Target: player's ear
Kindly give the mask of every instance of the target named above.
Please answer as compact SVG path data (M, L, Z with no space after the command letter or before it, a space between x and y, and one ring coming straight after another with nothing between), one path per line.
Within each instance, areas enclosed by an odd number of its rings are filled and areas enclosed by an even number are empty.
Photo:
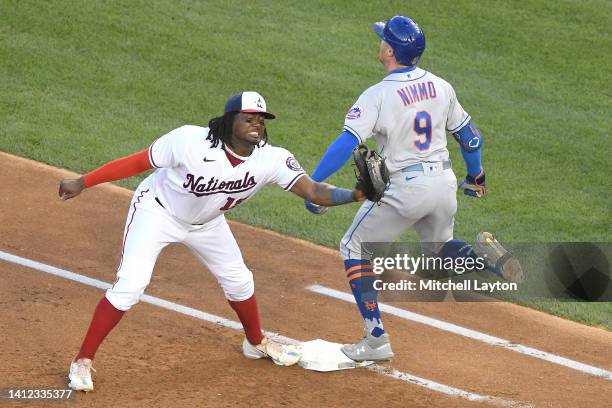
M397 62L397 60L395 54L392 48L390 46L386 48L386 52L389 57L392 57L396 59Z
M381 41L381 46L383 55L386 57L394 57L395 59L395 55L394 52L392 48L389 44L384 41Z

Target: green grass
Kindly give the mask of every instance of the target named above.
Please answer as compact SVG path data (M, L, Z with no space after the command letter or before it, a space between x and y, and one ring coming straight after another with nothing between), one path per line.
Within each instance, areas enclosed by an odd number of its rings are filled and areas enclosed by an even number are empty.
M372 22L398 13L411 13L427 33L427 48L420 65L452 82L461 102L485 136L484 158L490 196L482 201L460 196L455 235L471 241L480 230L490 230L506 241L612 241L611 167L608 155L611 142L612 70L609 59L612 4L608 1L420 1L417 8L403 1L372 2L326 1L245 2L233 1L0 1L0 150L85 173L111 159L142 149L162 133L186 123L206 125L208 119L221 113L226 97L242 88L261 91L279 119L268 124L272 143L289 148L308 171L312 171L324 151L340 131L346 111L364 89L380 80L385 73L377 60L378 40L369 27ZM276 188L268 188L246 205L230 213L231 218L334 247L358 209L356 204L334 209L322 218L306 213L299 199ZM538 307L571 318L592 314L593 319L580 320L612 328L597 317L612 314L610 303L564 307L549 305ZM348 165L329 181L346 187L353 183L352 170ZM457 175L464 175L456 144L450 143ZM140 179L134 178L120 184L134 188Z

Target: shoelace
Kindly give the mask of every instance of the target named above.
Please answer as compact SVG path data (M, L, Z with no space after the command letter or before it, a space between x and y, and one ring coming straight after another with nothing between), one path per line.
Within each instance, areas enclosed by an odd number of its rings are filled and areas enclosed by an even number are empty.
M96 372L95 368L90 364L81 363L77 363L77 375L80 377L89 376L90 374L90 370Z
M269 356L271 357L274 355L278 355L282 353L282 345L279 344L268 339L266 343L263 347L263 352Z
M290 350L288 345L285 345L268 339L268 341L264 347L264 353L268 355L269 357L274 358L280 359L284 356L289 356L295 353L295 350Z

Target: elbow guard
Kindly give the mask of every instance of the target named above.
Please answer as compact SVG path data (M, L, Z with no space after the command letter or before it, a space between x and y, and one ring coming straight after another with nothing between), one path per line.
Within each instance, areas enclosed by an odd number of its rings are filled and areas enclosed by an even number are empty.
M481 148L484 140L477 128L473 124L471 119L466 125L453 134L458 143L468 152L474 152Z

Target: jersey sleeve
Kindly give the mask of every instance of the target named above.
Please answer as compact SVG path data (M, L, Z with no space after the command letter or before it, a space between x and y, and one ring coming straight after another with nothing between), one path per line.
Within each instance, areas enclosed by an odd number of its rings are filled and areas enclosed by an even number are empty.
M465 111L457 99L456 94L453 88L448 83L449 93L449 108L446 125L448 132L452 133L456 132L464 126L469 122L471 118L469 114Z
M149 159L152 165L156 168L169 168L178 167L187 148L185 145L188 134L188 126L183 126L169 132L153 142L149 148Z
M298 161L294 157L292 153L285 149L281 148L276 148L277 164L273 175L271 181L281 186L285 190L290 190L301 177L306 176L306 172L302 168Z
M95 170L84 175L83 178L84 185L87 187L91 187L101 183L127 178L133 176L150 169L153 167L148 156L148 149L144 150L125 157L114 160Z
M372 136L373 130L378 119L381 103L380 93L376 92L376 88L372 87L362 93L356 102L349 110L345 118L344 129L354 135L362 143Z

